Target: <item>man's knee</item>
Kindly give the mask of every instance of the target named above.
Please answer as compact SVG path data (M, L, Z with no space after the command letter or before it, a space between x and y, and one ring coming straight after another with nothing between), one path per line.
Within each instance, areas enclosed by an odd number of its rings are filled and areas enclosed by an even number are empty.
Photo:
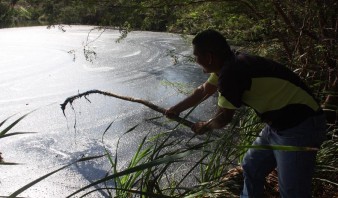
M245 155L241 164L242 166L243 171L243 175L245 179L252 182L257 179L257 168L255 167L255 163L253 161L253 157L251 155L251 151L249 150Z

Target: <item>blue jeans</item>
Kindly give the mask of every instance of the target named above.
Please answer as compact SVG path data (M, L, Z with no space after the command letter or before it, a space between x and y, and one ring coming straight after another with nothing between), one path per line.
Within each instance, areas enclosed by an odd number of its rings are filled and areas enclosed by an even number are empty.
M243 198L263 198L263 193L265 178L271 171L277 167L279 190L282 198L308 198L312 196L311 188L312 178L314 171L317 151L293 151L271 150L267 150L249 149L244 158L242 163L244 178L244 187L240 197ZM253 145L283 145L305 147L314 147L319 148L326 136L326 123L324 115L312 116L295 127L280 131L274 130L268 125L262 130L259 137L254 141Z

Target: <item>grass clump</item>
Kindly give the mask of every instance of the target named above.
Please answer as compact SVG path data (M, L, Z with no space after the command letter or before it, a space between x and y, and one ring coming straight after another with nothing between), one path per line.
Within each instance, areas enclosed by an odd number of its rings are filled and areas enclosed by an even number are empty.
M275 149L293 151L310 151L314 149L312 148L281 146L272 146L268 147L251 145L252 141L256 138L262 126L252 110L244 109L237 114L233 123L227 129L212 132L202 136L203 140L194 136L185 139L174 137L180 132L177 127L172 130L162 132L155 134L148 134L140 141L139 145L129 163L123 170L119 170L118 165L118 145L115 152L105 151L111 165L111 169L107 171L107 176L74 192L70 197L78 194L87 195L103 189L112 197L238 197L240 191L242 187L242 179L241 170L239 166L241 158L247 149L255 147L257 149ZM276 175L271 175L268 179L274 180L266 182L271 186L269 194L278 194L278 191ZM83 192L96 184L102 187L83 194ZM138 124L123 134L132 133L138 126ZM118 142L122 141L122 135ZM337 169L332 171L337 173ZM105 133L111 126L110 124Z
M12 132L12 128L14 127L27 116L36 110L32 110L34 111L29 112L18 118L12 122L7 126L4 125L9 122L9 120L15 116L17 115L15 114L13 115L8 117L0 123L0 140L7 137L19 135L25 134L36 133L34 132ZM0 152L0 165L15 165L18 163L5 162L2 156L1 155L2 153Z

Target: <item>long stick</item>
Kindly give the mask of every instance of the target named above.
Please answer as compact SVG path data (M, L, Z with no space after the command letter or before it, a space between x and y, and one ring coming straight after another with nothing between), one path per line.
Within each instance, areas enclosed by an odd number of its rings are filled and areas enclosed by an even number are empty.
M99 94L124 100L132 102L134 102L142 104L160 113L164 114L166 110L165 109L154 104L148 101L136 98L132 98L132 97L118 95L113 93L99 90L91 90L84 92L67 98L64 102L65 103L60 104L61 106L61 108L65 116L65 112L64 112L68 103L71 104L72 104L74 100L79 98L84 97L88 100L86 97L91 94ZM172 118L171 119L176 121L188 127L192 127L194 123L190 121L185 119L178 116Z

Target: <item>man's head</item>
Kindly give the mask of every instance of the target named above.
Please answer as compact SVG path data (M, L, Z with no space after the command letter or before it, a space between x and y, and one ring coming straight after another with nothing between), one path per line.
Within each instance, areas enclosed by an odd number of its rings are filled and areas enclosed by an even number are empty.
M194 47L194 54L196 58L196 62L203 67L204 71L207 73L215 72L219 72L219 71L226 61L233 59L233 53L230 48L224 36L218 32L214 30L208 29L197 34L193 40L192 43Z

